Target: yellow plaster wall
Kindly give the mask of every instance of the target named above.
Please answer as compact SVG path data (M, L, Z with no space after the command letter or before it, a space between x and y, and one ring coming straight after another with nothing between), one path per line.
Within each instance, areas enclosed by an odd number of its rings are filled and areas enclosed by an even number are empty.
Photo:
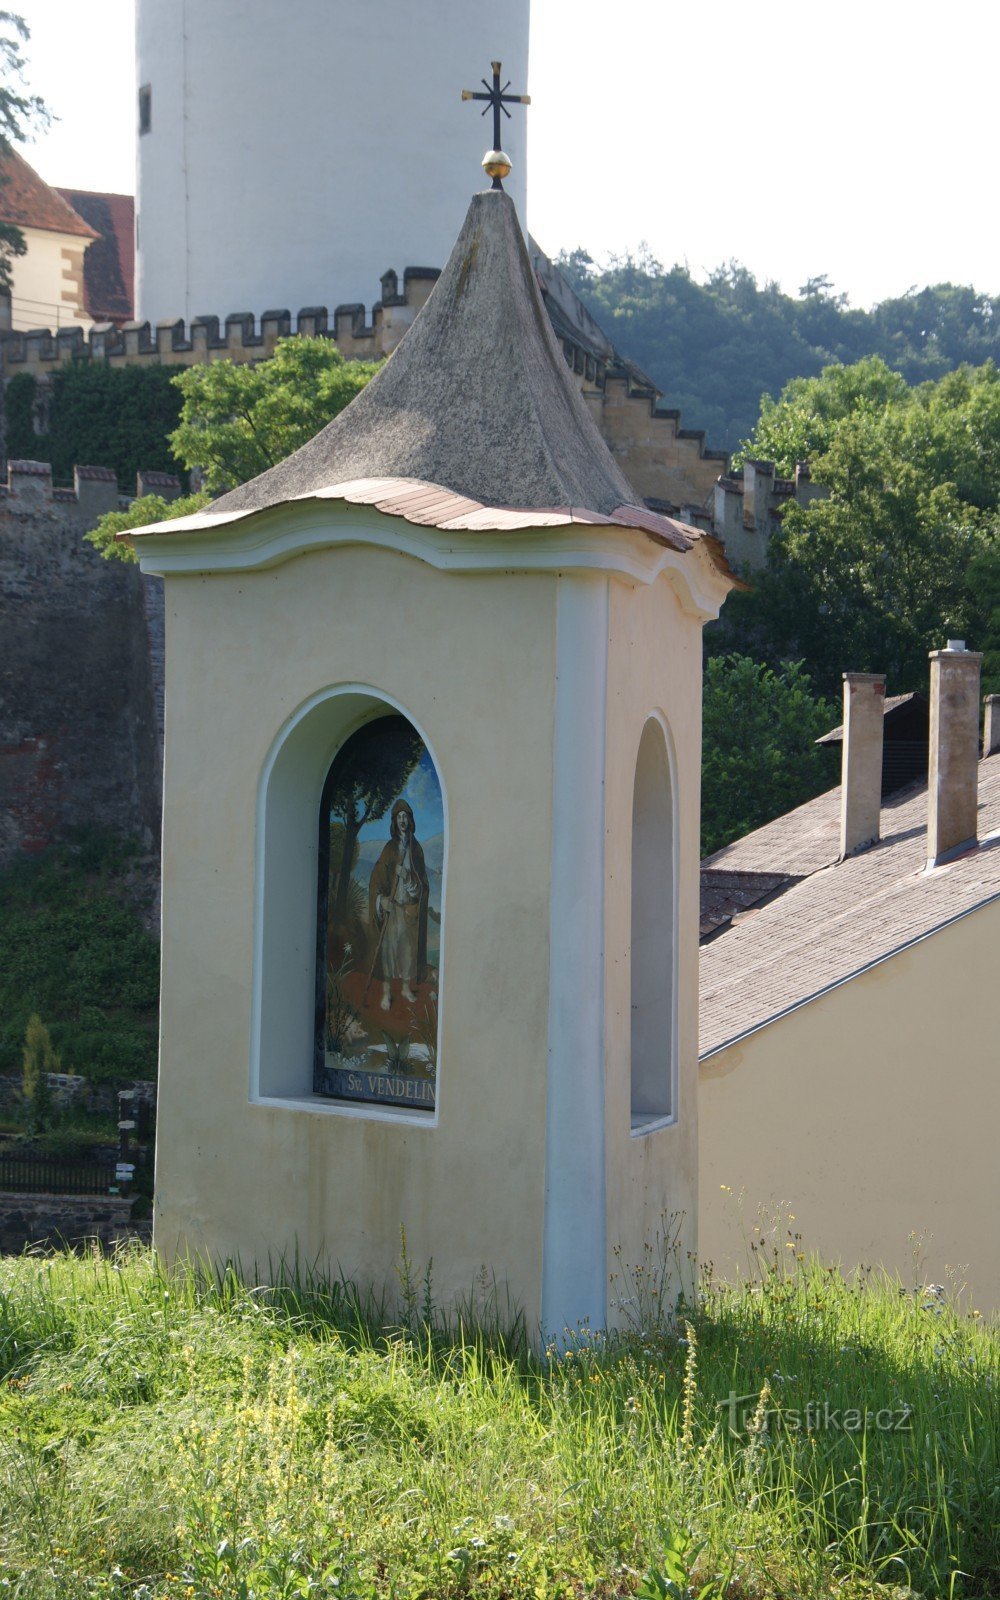
M622 1270L650 1262L646 1244L653 1245L671 1216L681 1218L678 1263L686 1269L686 1252L697 1248L697 1058L697 975L701 706L701 623L683 611L669 582L663 579L646 588L614 583L611 590L607 733L606 813L608 848L606 919L607 1008L606 1013L607 1069L606 1130L608 1205L608 1275L617 1277L611 1301L631 1293ZM644 724L654 710L664 714L673 748L678 836L678 1104L675 1124L633 1137L630 1123L631 943L631 827L636 760ZM612 1322L622 1318L612 1303Z
M27 246L26 254L12 261L12 327L15 331L43 327L79 326L87 330L93 325L83 306L83 257L88 241L77 236L29 227L23 230Z
M434 1256L434 1293L442 1304L469 1292L484 1262L536 1324L539 1314L545 1134L549 891L556 580L552 575L444 575L403 554L354 546L300 556L263 572L168 578L161 1049L155 1242L169 1258L183 1249L235 1256L264 1272L282 1249L393 1289L400 1223L418 1270ZM439 1122L434 1128L250 1103L248 1095L257 790L264 760L280 727L310 695L342 681L367 683L399 701L424 731L439 763L450 819L445 886Z
M992 903L700 1064L700 1254L727 1272L746 1262L757 1207L788 1203L807 1248L848 1265L882 1263L912 1287L915 1272L912 1233L924 1233L917 1278L945 1283L952 1269L970 1285L972 1303L984 1311L1000 1307L1000 1164L996 1155L1000 1117L1000 1054L995 1023L996 954L1000 940L1000 902Z

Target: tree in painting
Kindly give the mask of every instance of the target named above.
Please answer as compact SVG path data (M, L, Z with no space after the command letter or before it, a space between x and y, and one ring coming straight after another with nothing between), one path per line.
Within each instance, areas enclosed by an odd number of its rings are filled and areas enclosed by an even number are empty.
M343 827L339 862L331 859L331 874L337 870L337 886L331 910L335 922L342 923L347 916L350 881L359 834L367 823L380 819L400 792L419 761L423 748L419 735L405 717L395 715L377 719L358 730L342 749L332 770L328 801L330 819L338 818Z

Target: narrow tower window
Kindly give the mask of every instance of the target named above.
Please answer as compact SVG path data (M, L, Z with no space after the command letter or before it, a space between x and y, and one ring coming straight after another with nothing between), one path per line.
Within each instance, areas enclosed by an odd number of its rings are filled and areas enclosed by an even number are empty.
M345 741L329 769L321 803L316 1031L315 1093L337 1100L367 1102L432 1113L436 1103L442 884L445 839L442 793L434 763L416 729L403 715L392 713L367 722Z
M665 730L657 717L649 717L642 732L637 759L633 800L631 892L631 1123L633 1132L676 1115L675 1062L675 992L676 912L674 796Z
M138 133L143 135L151 131L151 114L152 94L151 85L147 84L140 87L138 91Z

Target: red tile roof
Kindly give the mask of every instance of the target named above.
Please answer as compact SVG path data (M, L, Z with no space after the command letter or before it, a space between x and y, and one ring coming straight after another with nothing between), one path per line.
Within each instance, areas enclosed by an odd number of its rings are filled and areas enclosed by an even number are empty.
M16 150L0 157L0 220L23 228L27 227L73 235L86 239L97 238L97 233L58 192L43 180Z
M57 191L83 220L94 228L99 236L87 251L84 260L84 295L86 312L96 321L124 322L132 320L134 315L134 235L135 201L132 195L107 193L61 188Z

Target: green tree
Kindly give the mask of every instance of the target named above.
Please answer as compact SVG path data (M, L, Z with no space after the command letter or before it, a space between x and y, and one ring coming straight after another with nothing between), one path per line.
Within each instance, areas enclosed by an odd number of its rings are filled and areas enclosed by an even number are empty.
M277 341L274 357L257 365L220 362L188 368L173 378L183 397L180 423L169 438L176 457L189 469L200 469L207 489L217 495L260 474L306 443L349 403L379 368L377 363L346 360L330 339L295 336Z
M61 1058L53 1049L50 1034L38 1013L32 1013L27 1021L22 1057L21 1090L27 1128L31 1134L42 1132L50 1123L52 1107L48 1074L61 1071Z
M46 384L46 432L36 432L36 404L39 386L33 373L20 372L6 382L7 452L10 457L50 461L55 483L71 483L75 464L99 464L114 470L120 486L127 490L140 470L176 471L176 463L167 439L180 417L181 398L173 384L171 368L157 364L147 367L113 367L106 362L78 358L60 367Z
M801 663L792 662L778 672L742 655L712 657L706 664L703 694L702 851L706 855L821 792L837 780L828 751L814 742L838 721L837 707L813 693L812 684Z
M848 366L839 364L826 366L819 376L793 378L784 387L778 400L766 394L761 398L760 413L751 435L734 454L733 465L738 468L746 458L773 461L779 475L792 477L797 461L807 460L813 463L825 456L840 424L850 417L880 415L888 407L905 402L910 391L905 379L878 357L868 357Z
M773 283L760 284L749 270L733 260L716 268L705 283L697 283L685 266L664 267L645 251L614 257L602 268L580 247L558 259L561 270L624 355L639 365L682 412L685 425L706 430L711 445L733 449L752 432L763 393L775 399L792 378L816 376L834 360L848 367L867 356L878 356L909 383L938 378L961 364L1000 360L1000 297L984 296L971 287L943 284L909 291L868 311L852 307L823 274L812 275L793 297Z
M23 857L0 872L0 1073L15 1074L22 1064L26 1027L34 1013L44 1018L65 1070L101 1082L156 1075L159 948L144 922L151 919L152 886L136 842L96 828L32 857Z
M148 495L133 500L126 510L107 513L99 520L95 527L84 535L85 540L95 546L105 558L134 562L138 558L132 545L118 541L117 535L139 527L192 514L207 505L211 498L206 492L183 496L169 502L159 495Z
M49 115L41 99L26 91L24 70L26 65L23 49L31 34L21 15L4 10L0 14L0 184L8 181L3 171L3 157L11 154L14 142L23 142L33 129L48 122ZM0 293L10 295L12 280L12 258L25 254L26 245L22 231L14 224L0 221Z
M877 357L846 367L829 367L819 377L792 381L777 402L764 401L758 426L744 453L775 460L779 472L790 472L796 458L811 458L814 478L828 488L828 497L806 507L791 505L770 544L767 569L755 578L755 593L733 597L709 647L718 654L738 648L775 664L790 657L803 659L821 693L835 692L843 670L886 671L894 690L910 690L925 682L928 652L950 636L966 637L976 647L996 634L989 580L1000 557L1000 375L991 361L980 368L963 367L912 388Z
M983 693L1000 693L1000 529L995 528L993 536L970 562L968 577L970 586L978 598L982 615L982 633L975 636L975 642L983 651Z

